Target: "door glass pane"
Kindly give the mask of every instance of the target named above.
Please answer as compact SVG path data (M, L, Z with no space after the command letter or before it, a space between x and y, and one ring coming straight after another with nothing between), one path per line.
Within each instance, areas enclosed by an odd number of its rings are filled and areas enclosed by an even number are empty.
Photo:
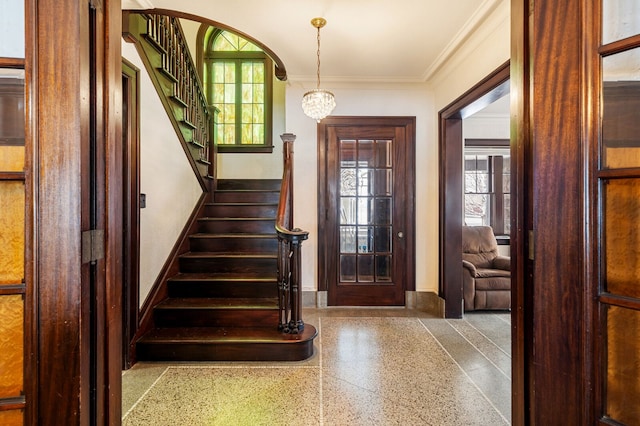
M384 256L378 255L380 256L376 256L376 281L383 282L391 282L391 256L388 255Z
M376 143L376 151L377 155L376 160L376 167L381 168L390 168L392 165L392 145L390 140L377 140Z
M341 197L340 202L340 215L339 222L342 224L356 224L356 197Z
M375 234L375 243L376 245L375 250L377 253L384 252L391 252L391 227L376 227Z
M350 256L340 255L340 282L356 282L356 256Z
M376 170L375 175L375 195L382 196L388 196L392 195L392 169L383 169L381 170Z
M357 140L358 146L358 167L375 167L375 161L374 140Z
M377 224L391 224L392 212L392 207L391 198L376 198L375 201L374 213L375 217L374 219Z
M356 168L345 168L341 170L340 193L341 196L345 196L356 195Z
M640 245L640 179L612 179L604 182L603 187L604 211L604 246L605 258L604 262L605 276L604 286L606 291L617 295L640 298L640 250L637 249Z
M369 169L358 169L357 174L357 191L358 195L364 196L373 195L373 170Z
M24 328L23 321L24 316L22 295L5 295L0 297L0 340L2 349L0 352L0 398L19 397L24 389L23 382L23 332Z
M0 411L0 425L7 426L19 426L23 425L24 417L23 410L11 410L7 411Z
M340 140L340 183L339 187L340 225L340 261L341 267L340 278L342 282L373 283L378 275L388 282L392 274L392 191L392 153L392 140L379 140ZM376 256L379 252L384 256Z
M24 243L25 221L24 213L25 211L25 194L24 183L20 181L0 181L0 286L3 284L14 284L21 283L24 277Z
M603 74L603 103L602 130L603 168L617 168L640 167L640 48L638 48L603 58L602 62Z
M343 253L356 253L356 226L340 226L340 251Z
M374 197L358 197L358 224L372 224L374 219L373 209L373 205Z
M358 282L374 282L374 256L370 255L359 255L358 258Z
M602 20L603 26L603 44L605 44L628 37L638 34L640 34L640 3L636 0L603 0Z
M612 306L607 309L607 347L606 386L606 414L620 424L631 425L640 424L640 373L640 325L640 312L633 310Z
M358 253L369 253L373 252L373 227L365 226L358 226Z

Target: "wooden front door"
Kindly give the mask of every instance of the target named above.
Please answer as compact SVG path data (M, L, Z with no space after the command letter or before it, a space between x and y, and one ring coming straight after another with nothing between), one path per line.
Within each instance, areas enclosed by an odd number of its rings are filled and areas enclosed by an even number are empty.
M321 164L319 224L321 277L319 282L325 284L328 292L328 304L332 306L382 306L405 305L405 290L414 290L414 160L415 120L411 118L376 118L338 117L325 120L320 126L319 157Z

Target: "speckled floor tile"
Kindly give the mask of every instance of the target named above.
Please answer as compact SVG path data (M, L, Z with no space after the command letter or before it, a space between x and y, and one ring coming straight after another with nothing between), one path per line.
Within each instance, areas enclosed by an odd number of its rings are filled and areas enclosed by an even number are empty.
M312 357L305 361L284 363L236 362L141 363L123 374L123 425L171 425L329 425L333 426L356 425L508 425L510 416L510 318L508 314L490 314L466 315L464 320L438 319L419 311L401 308L312 308L304 310L305 322L315 325L319 332Z
M323 386L323 418L326 425L367 425L371 424L436 425L491 425L508 424L506 420L443 349L420 321L414 318L334 318L321 318L321 342Z
M422 319L423 323L447 353L465 373L473 383L500 413L507 419L511 419L511 382L510 367L504 365L500 367L478 348L480 347L488 348L492 343L486 340L481 342L478 335L473 336L475 345L465 336L457 331L455 325L464 329L471 327L462 320L444 320Z
M318 425L320 417L319 390L319 369L312 367L214 367L178 366L168 368L144 397L123 417L123 425L152 425L156 426L193 425Z
M122 378L122 412L126 413L143 395L153 384L168 367L166 364L144 363L136 363L131 369L124 371Z

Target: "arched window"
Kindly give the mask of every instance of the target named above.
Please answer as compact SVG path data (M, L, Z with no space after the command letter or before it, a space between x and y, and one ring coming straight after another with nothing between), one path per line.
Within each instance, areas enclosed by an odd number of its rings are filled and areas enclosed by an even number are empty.
M272 93L273 65L271 60L258 46L231 32L211 27L207 33L203 55L203 81L208 102L219 109L216 131L216 139L218 143L218 152L272 152Z

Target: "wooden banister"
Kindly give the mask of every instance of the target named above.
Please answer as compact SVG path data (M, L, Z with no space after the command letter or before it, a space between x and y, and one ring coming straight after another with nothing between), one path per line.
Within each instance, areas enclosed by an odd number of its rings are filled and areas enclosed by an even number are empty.
M290 133L286 133L280 136L283 142L283 156L284 164L279 203L276 218L275 226L278 237L278 296L280 313L279 318L279 328L283 333L297 334L302 332L304 328L304 323L301 316L302 292L301 287L301 243L308 238L308 232L293 227L293 146L296 136Z
M126 12L123 16L123 34L127 41L134 42L178 136L200 183L205 191L210 190L210 180L214 174L216 147L214 140L214 130L216 115L215 109L208 105L201 80L190 52L187 41L178 18L170 16L150 13Z

